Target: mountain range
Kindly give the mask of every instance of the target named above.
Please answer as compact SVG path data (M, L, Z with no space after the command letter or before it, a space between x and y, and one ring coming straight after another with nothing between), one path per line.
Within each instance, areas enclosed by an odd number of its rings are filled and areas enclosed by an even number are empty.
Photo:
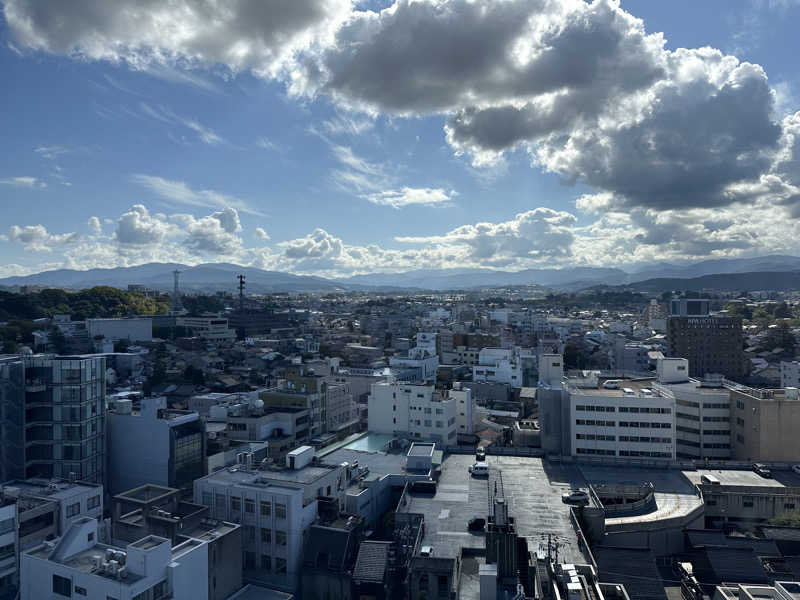
M126 288L128 284L140 284L167 292L173 288L173 270L180 270L180 289L197 292L235 291L237 287L236 275L245 274L247 291L253 293L290 292L325 292L367 290L385 291L467 289L508 286L533 285L564 290L575 290L598 286L630 286L641 290L687 289L714 287L722 289L765 289L778 273L800 272L800 257L776 255L755 258L707 260L691 264L656 263L643 265L629 272L617 268L579 267L559 269L528 269L520 271L507 271L487 269L423 269L399 273L376 273L333 279L271 271L225 263L210 263L191 266L173 263L151 263L130 267L82 270L61 269L23 276L14 276L0 279L0 288L28 285L81 289L101 285ZM800 274L796 285L794 276L781 277L785 289L800 288ZM715 276L701 281L694 281L708 276Z

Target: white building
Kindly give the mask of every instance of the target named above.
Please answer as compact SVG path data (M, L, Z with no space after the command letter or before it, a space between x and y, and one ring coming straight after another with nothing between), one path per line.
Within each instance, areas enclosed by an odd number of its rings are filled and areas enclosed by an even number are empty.
M624 381L614 390L596 384L592 387L580 387L568 379L569 403L569 415L571 430L571 456L643 457L670 460L676 459L675 418L675 399L652 388L652 381Z
M205 427L197 412L167 409L165 397L146 397L141 399L140 408L136 411L131 400L120 400L108 411L108 445L109 467L108 482L110 494L115 494L149 483L176 488L191 488L193 480L205 474Z
M781 361L780 366L781 388L792 387L800 387L800 361Z
M506 383L514 387L521 387L523 378L520 363L513 349L497 348L482 348L479 354L478 365L473 366L473 382L489 382Z
M60 539L45 542L22 555L21 568L21 600L59 599L66 597L83 597L94 599L132 600L170 598L177 600L210 600L216 598L209 585L209 545L207 541L192 538L174 547L168 539L150 535L124 547L98 543L98 523L96 519L84 518L75 522Z
M236 336L236 332L228 327L228 319L217 317L178 317L175 325L184 327L189 331L191 336L213 341L232 341Z
M304 536L318 515L318 498L323 497L336 497L341 507L344 501L345 475L341 466L311 464L314 454L313 447L303 447L287 455L287 465L252 465L252 455L245 455L236 467L222 469L194 482L194 501L209 507L212 517L241 524L243 532L242 539L244 578L249 581L256 581L286 591L295 591L298 586L302 560Z
M126 340L133 342L148 342L152 341L152 318L146 317L137 317L133 318L106 318L86 319L86 329L91 340L100 335L107 340L113 341Z
M373 384L368 404L368 431L376 433L390 434L435 442L441 446L455 445L457 432L457 402L455 398L444 399L435 390L433 385L427 385L398 382L383 382Z
M468 388L462 388L461 382L455 382L452 389L448 391L448 397L456 402L456 418L457 432L461 434L472 434L475 430L476 410L475 401L472 396L472 391Z
M657 362L658 381L652 388L667 397L672 397L675 401L676 458L697 458L726 459L731 457L730 397L729 389L723 387L721 378L700 380L690 379L688 375L689 369L688 360L680 358L661 358Z

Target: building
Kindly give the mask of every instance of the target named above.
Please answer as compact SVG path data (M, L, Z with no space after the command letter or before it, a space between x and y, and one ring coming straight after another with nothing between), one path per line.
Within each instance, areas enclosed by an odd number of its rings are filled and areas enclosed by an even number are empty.
M25 478L37 477L81 480L96 483L104 483L106 426L105 412L106 380L106 359L101 357L33 355L24 359L25 387L25 445L24 450Z
M167 409L165 397L144 397L135 409L131 400L119 400L108 413L109 439L109 492L115 494L149 483L176 488L191 489L193 481L205 474L205 451L206 437L204 424L197 413L190 411Z
M456 402L456 418L457 432L460 434L473 434L475 431L475 419L476 415L475 406L475 401L472 396L472 392L469 388L463 387L460 382L455 382L452 389L448 390L448 397Z
M501 348L483 348L479 354L478 365L472 367L474 382L490 382L505 383L520 388L523 384L522 370L518 358L513 350Z
M740 381L748 374L749 368L744 353L744 343L741 318L714 316L708 314L708 300L683 299L670 301L671 311L667 323L668 356L685 358L689 361L691 377L701 378L709 373L720 374L735 381Z
M15 355L0 355L0 479L5 480L25 477L25 368L23 359Z
M792 387L800 387L800 361L781 361L780 366L780 384L781 388Z
M100 484L44 480L27 480L6 482L0 490L0 598L14 598L19 588L19 553L44 541L63 534L75 520L85 517L101 519L103 514L103 490Z
M148 342L152 341L152 333L153 327L152 318L146 317L136 317L132 318L99 318L86 320L86 328L91 339L101 337L113 342L121 340L126 340L132 342Z
M692 379L688 377L689 367L687 359L679 358L662 358L657 361L658 381L653 387L665 396L675 398L676 457L680 459L728 459L731 455L730 395L721 378Z
M445 398L435 391L434 386L399 382L383 382L373 384L368 407L368 428L370 432L389 434L434 442L440 446L455 445L458 430L457 423L457 400L453 397Z
M800 437L797 433L800 429L800 396L797 388L771 389L759 389L730 385L732 457L737 460L754 461L797 461L800 456Z
M408 350L407 356L394 356L388 361L391 368L403 370L406 380L412 381L426 382L435 380L436 370L439 364L439 359L436 349L436 333L417 333L417 346Z
M228 319L214 316L209 317L177 317L177 326L181 326L188 330L190 336L212 341L233 341L236 337L236 330L229 328Z
M100 543L98 523L95 519L83 518L76 521L64 535L55 541L47 541L23 554L21 565L21 600L38 600L43 598L80 597L131 600L167 598L191 600L222 600L241 587L241 574L236 553L221 553L210 544L211 540L238 528L230 524L222 524L218 531L206 532L205 537L189 538L174 547L169 539L151 535L123 546Z
M342 504L345 483L343 469L340 465L315 464L314 449L306 446L289 453L285 466L253 464L251 457L244 455L237 466L221 470L194 481L194 502L208 506L213 517L242 524L242 562L245 580L260 583L286 591L294 591L298 588L302 566L303 543L311 524L317 521L319 498L334 498L338 505Z

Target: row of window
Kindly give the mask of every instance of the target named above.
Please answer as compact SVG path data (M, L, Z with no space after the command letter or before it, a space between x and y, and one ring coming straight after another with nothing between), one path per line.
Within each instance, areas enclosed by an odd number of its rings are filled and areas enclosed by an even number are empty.
M639 413L662 414L671 414L671 408L655 407L629 407L621 406L618 410L622 413Z
M603 427L613 427L617 426L615 421L591 420L577 419L575 420L576 425L594 426Z
M615 441L617 437L613 435L591 434L581 434L576 434L576 439L587 440L610 441Z
M255 553L246 550L243 554L243 567L247 570L252 570L256 568L256 564ZM278 557L274 558L274 573L283 574L287 573L286 559ZM271 571L273 570L273 561L271 555L262 554L261 556L260 567L262 570Z
M619 441L622 442L649 443L671 443L671 438L665 437L658 437L636 436L619 436Z
M267 501L260 501L260 515L267 518L273 514L273 506L271 502ZM274 513L276 518L285 519L287 511L285 503L280 503L276 502L274 505ZM237 496L230 496L230 510L233 512L241 512L242 506L242 499ZM245 498L244 503L244 513L255 514L256 504L255 499ZM202 491L202 503L210 508L212 504L212 492ZM226 506L226 496L223 494L216 494L216 501L217 511Z
M643 428L666 429L672 429L672 423L662 422L634 422L620 421L619 424L620 427L635 428Z
M648 451L632 450L620 450L619 453L620 456L633 457L641 457L664 458L670 458L673 456L669 453L663 452Z
M615 450L602 449L592 448L577 448L576 451L577 454L595 455L608 456L616 456Z

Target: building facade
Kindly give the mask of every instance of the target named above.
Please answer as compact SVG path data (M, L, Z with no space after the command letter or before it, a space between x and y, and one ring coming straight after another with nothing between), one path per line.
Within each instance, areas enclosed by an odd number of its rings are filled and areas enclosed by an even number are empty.
M690 369L689 376L702 379L706 374L720 374L735 381L741 381L748 373L747 361L744 355L744 344L741 319L732 317L704 316L669 316L667 323L668 356L688 358Z
M383 382L373 384L369 401L368 416L368 428L370 432L389 434L436 442L440 446L455 445L457 432L457 400L453 398L444 398L436 392L433 385L425 385L400 382Z
M730 388L731 400L731 425L733 456L735 460L754 461L796 461L800 455L800 396L797 388L771 389L759 389L735 386Z

